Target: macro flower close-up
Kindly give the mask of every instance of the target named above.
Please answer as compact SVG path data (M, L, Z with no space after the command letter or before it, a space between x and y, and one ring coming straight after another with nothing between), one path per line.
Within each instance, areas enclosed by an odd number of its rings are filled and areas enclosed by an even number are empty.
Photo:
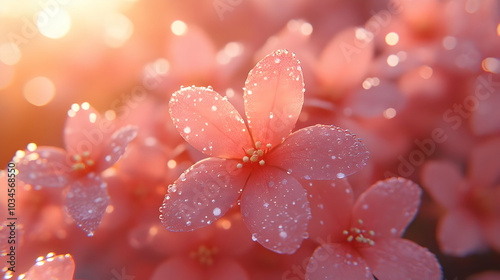
M372 279L381 280L500 280L500 1L494 0L377 0L360 1L250 0L172 1L150 0L25 0L0 0L0 258L1 278L9 280L278 280Z
M361 169L368 157L368 153L359 139L350 133L334 126L318 125L301 129L291 134L301 109L305 89L300 65L294 54L285 50L278 50L262 59L250 72L244 86L244 101L248 127L236 109L224 98L210 88L187 87L173 94L170 103L170 109L172 120L183 137L196 148L211 157L195 164L170 186L161 209L161 219L166 228L174 231L191 230L208 225L222 216L236 203L241 193L241 209L244 221L252 233L252 238L267 248L279 253L294 253L307 235L307 222L310 218L310 208L305 191L297 179L329 180L348 176Z

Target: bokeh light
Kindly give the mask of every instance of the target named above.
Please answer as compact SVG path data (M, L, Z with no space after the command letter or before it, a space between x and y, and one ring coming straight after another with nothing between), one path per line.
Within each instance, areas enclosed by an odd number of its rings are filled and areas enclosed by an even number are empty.
M14 65L20 61L21 57L21 52L18 46L12 42L8 42L6 43L0 44L0 62L1 62L7 65Z
M184 35L187 31L188 27L187 27L186 23L180 20L175 20L171 25L171 29L172 33L178 36Z
M118 13L114 13L107 16L104 25L104 41L109 47L116 48L123 46L132 35L134 29L133 24L127 16Z
M36 106L43 106L47 104L54 98L55 94L55 86L51 80L43 76L39 76L32 79L26 83L23 90L23 94L26 100L30 103Z
M36 24L41 34L49 38L56 39L64 37L69 31L71 27L71 18L68 12L58 7L55 11L50 8L45 8L40 11L37 16L37 20Z

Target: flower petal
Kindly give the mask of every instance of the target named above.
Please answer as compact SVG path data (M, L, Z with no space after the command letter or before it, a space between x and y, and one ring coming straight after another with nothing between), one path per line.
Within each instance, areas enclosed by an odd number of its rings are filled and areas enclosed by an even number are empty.
M92 236L95 230L99 227L102 218L107 207L110 203L110 199L107 192L107 183L93 173L89 173L87 176L71 183L66 196L66 210L75 221L76 224L90 236Z
M110 167L122 156L130 142L137 136L137 128L133 126L125 126L116 131L111 137L110 141L104 146L101 154L97 163L97 170L102 171Z
M181 279L200 280L204 279L202 269L201 271L200 266L190 259L179 257L174 257L168 259L164 262L159 265L154 272L151 280L177 279Z
M495 186L493 185L500 183L500 162L500 138L499 137L483 142L473 149L470 158L470 167L468 175L468 178L471 183L485 187Z
M242 158L245 154L245 149L254 146L242 118L236 109L227 100L214 91L208 88L196 87L186 87L174 93L170 101L170 115L177 129L185 140L193 146L207 155L226 158Z
M18 179L24 182L35 186L52 187L61 188L67 186L69 179L69 172L72 170L68 164L67 159L67 153L63 150L59 148L42 146L33 151L25 151L25 155L19 158L15 157L13 158L16 163L16 168L19 170Z
M296 123L302 107L304 98L304 86L301 68L295 54L284 50L277 50L264 58L251 70L245 83L244 101L245 109L249 127L254 141L259 141L265 144L269 143L274 146L282 142L284 138L290 134Z
M458 167L451 162L443 161L427 161L423 167L421 175L423 187L428 191L435 201L436 201L447 208L451 208L460 203L465 191L468 187L467 183Z
M349 27L337 34L327 45L322 52L316 68L318 78L324 86L334 90L327 91L336 94L349 91L345 90L361 83L367 72L373 60L375 46L374 42L371 38L373 35L368 31L362 28Z
M294 178L283 171L273 167L269 166L253 171L243 191L241 202L241 210L244 221L252 234L252 239L258 242L268 249L278 253L292 254L299 248L304 238L307 238L307 225L311 215L307 194L299 182Z
M443 253L455 256L462 257L478 251L485 246L483 237L477 219L467 212L462 210L455 210L450 212L449 212L439 221L437 229L437 237L440 249Z
M212 280L231 280L235 279L248 280L249 276L246 270L237 262L231 259L223 258L216 258L213 265L208 268L206 273L207 278L205 279Z
M159 212L163 213L160 217L161 221L166 228L171 231L188 231L209 225L221 217L235 204L246 181L250 172L248 168L237 169L237 161L215 158L208 158L195 164L182 174L169 188Z
M323 239L328 237L334 242L340 242L346 238L342 233L343 230L350 228L352 208L354 203L353 198L353 192L349 184L346 179L339 179L332 181L307 181L303 183L309 196L308 199L311 206L312 219L309 223L308 229L311 240L315 240L319 238Z
M401 279L416 280L426 279L430 280L435 279L442 279L442 275L441 268L434 254L433 254L425 248L411 241L400 238L388 238L377 241L376 246L361 247L360 251L375 276L379 279L397 280Z
M95 160L100 153L100 150L105 140L105 136L111 132L110 127L104 125L100 115L96 110L87 103L83 103L82 105L74 104L68 112L68 116L66 120L64 131L64 142L67 152L71 155L81 155L85 152L90 152L90 158Z
M23 279L46 279L69 280L73 280L75 265L73 258L70 254L54 256L52 252L46 256L46 258L39 261L28 270L25 274Z
M289 171L294 176L298 178L317 180L324 180L339 179L352 174L358 171L365 165L368 158L368 152L361 140L348 131L335 126L319 125L304 128L297 131L292 134L280 145L271 151L266 158L266 163Z
M409 180L402 178L390 178L383 181L379 181L373 185L360 196L356 202L353 209L353 223L362 223L363 227L367 229L375 231L375 238L378 239L382 237L397 237L401 236L406 228L416 215L420 202L421 189L418 185Z
M310 259L307 266L306 275L306 280L327 279L363 279L372 280L373 278L372 274L364 259L360 257L358 253L349 245L336 243L332 244L325 244L317 248Z

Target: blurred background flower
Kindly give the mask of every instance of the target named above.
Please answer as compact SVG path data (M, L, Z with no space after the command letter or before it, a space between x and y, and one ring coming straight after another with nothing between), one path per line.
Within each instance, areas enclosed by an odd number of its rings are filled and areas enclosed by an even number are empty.
M6 167L18 150L23 150L30 144L63 148L64 124L72 104L88 102L106 119L119 127L130 125L138 126L138 134L118 163L100 174L108 184L110 203L94 236L90 238L74 224L64 211L64 196L61 192L17 182L18 248L18 273L29 271L39 257L50 253L71 255L76 279L116 279L117 271L138 279L150 279L155 272L162 277L164 265L174 258L187 258L203 244L222 246L224 241L207 238L171 252L162 243L177 242L158 223L159 207L170 184L188 167L203 158L179 136L169 117L167 105L171 95L182 86L212 86L243 114L243 85L249 70L269 52L285 48L295 53L301 62L305 85L304 106L295 129L317 124L333 124L349 130L361 138L370 152L368 164L358 173L348 177L355 199L376 181L395 176L407 177L424 188L420 210L403 237L429 249L439 259L445 279L496 279L500 265L497 243L478 241L482 246L467 249L467 256L453 254L436 234L439 219L450 209L445 200L435 197L440 181L447 173L421 174L428 161L439 160L452 164L456 177L441 181L446 188L453 188L452 180L468 180L471 190L478 189L480 194L497 193L500 185L499 171L490 169L498 163L498 158L486 158L481 171L472 160L483 145L498 142L500 122L498 106L500 98L500 3L495 0L376 0L364 1L246 0L174 1L114 0L108 1L84 0L0 0L0 165ZM319 243L309 237L295 254L287 256L267 251L253 241L244 250L216 255L215 259L232 259L249 279L304 279L308 260ZM251 236L245 229L229 230L241 217L232 212L215 225L232 241ZM3 171L0 176L2 210L7 203L7 177ZM474 208L475 220L481 220L481 211L491 199L475 199ZM316 222L323 221L318 205L310 205ZM487 192L475 183L477 178L489 178ZM487 217L492 225L497 225L499 217L495 212ZM0 228L1 243L8 235L5 226ZM2 245L2 261L8 248Z

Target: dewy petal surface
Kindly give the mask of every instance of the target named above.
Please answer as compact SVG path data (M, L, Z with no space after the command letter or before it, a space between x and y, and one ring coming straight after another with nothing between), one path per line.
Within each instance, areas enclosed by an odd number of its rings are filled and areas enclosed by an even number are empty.
M107 190L107 183L105 182L98 176L93 173L89 173L86 177L73 181L70 185L66 197L66 209L78 226L82 228L89 236L92 236L94 231L97 229L101 222L101 220L107 207L110 203L110 199Z
M367 262L374 275L379 279L396 280L404 279L413 280L423 280L421 279L431 280L435 279L438 280L442 279L442 274L440 266L435 256L428 250L411 241L400 238L389 238L377 241L376 245L360 248L362 256Z
M54 256L53 254L49 254L45 259L39 261L28 270L25 274L24 279L46 279L69 280L73 280L75 265L74 261L71 255L67 254Z
M293 133L280 145L270 152L269 156L266 159L266 163L278 167L291 173L294 177L306 179L321 180L341 179L358 171L365 165L368 158L368 152L361 140L351 133L338 127L325 125L316 125L301 129Z
M40 146L33 152L26 151L26 154L18 160L16 167L19 171L18 178L24 182L35 186L52 187L61 188L67 186L70 179L68 173L71 169L67 160L67 153L63 150L59 148Z
M307 198L307 194L300 183L294 178L283 171L273 167L269 166L266 168L255 169L250 176L242 194L241 203L241 210L244 221L252 234L252 239L272 251L279 253L293 254L300 246L302 240L308 236L307 231L307 226L311 213Z
M302 107L304 98L304 87L302 71L298 60L293 53L285 50L277 50L264 58L251 70L245 83L244 102L246 115L252 136L254 141L259 141L265 144L269 143L274 146L282 142L283 139L290 134L296 123Z
M423 186L438 203L448 208L454 207L461 202L462 197L468 187L467 183L458 167L455 163L444 161L428 161L423 167L421 177Z
M420 202L421 189L416 184L409 180L401 178L390 178L386 180L377 182L361 195L356 202L353 209L353 224L361 220L364 227L374 231L376 240L382 237L397 237L401 236L406 228L416 215Z
M480 226L476 218L466 211L462 210L454 210L449 212L439 221L437 229L437 238L441 251L446 254L462 257L477 251L481 249L485 246L483 237L480 228Z
M137 136L137 128L132 126L125 126L116 131L111 137L109 141L104 147L98 161L98 170L102 171L110 167L122 156L130 142Z
M104 143L105 139L105 135L111 132L106 130L110 128L103 126L100 114L92 107L87 104L89 103L85 103L80 106L74 104L77 110L71 109L68 112L68 116L66 120L64 131L64 143L67 151L70 155L81 154L88 151L90 154L90 158L95 159L100 153L100 148Z
M338 243L334 243L332 244L324 244L316 249L309 261L306 272L306 280L313 280L322 279L329 280L344 279L355 280L372 280L373 278L372 274L364 259L360 257L358 253L349 245Z
M243 119L235 108L227 100L214 91L208 88L198 87L187 87L178 91L173 94L169 104L170 108L170 115L177 129L186 141L200 151L210 156L226 158L242 158L245 154L244 149L253 146L251 139Z
M310 203L311 207L312 218L309 222L309 235L312 240L319 238L323 240L328 237L334 242L341 242L346 238L341 231L350 228L352 208L354 203L353 198L353 191L346 178L329 181L319 181L311 180L304 184L306 190L309 196L308 199Z
M240 191L244 186L251 169L245 168L237 169L237 160L230 160L215 158L208 158L197 163L185 172L170 186L160 209L161 214L160 218L164 226L171 231L187 231L192 230L209 225L224 215L236 202L240 194Z

